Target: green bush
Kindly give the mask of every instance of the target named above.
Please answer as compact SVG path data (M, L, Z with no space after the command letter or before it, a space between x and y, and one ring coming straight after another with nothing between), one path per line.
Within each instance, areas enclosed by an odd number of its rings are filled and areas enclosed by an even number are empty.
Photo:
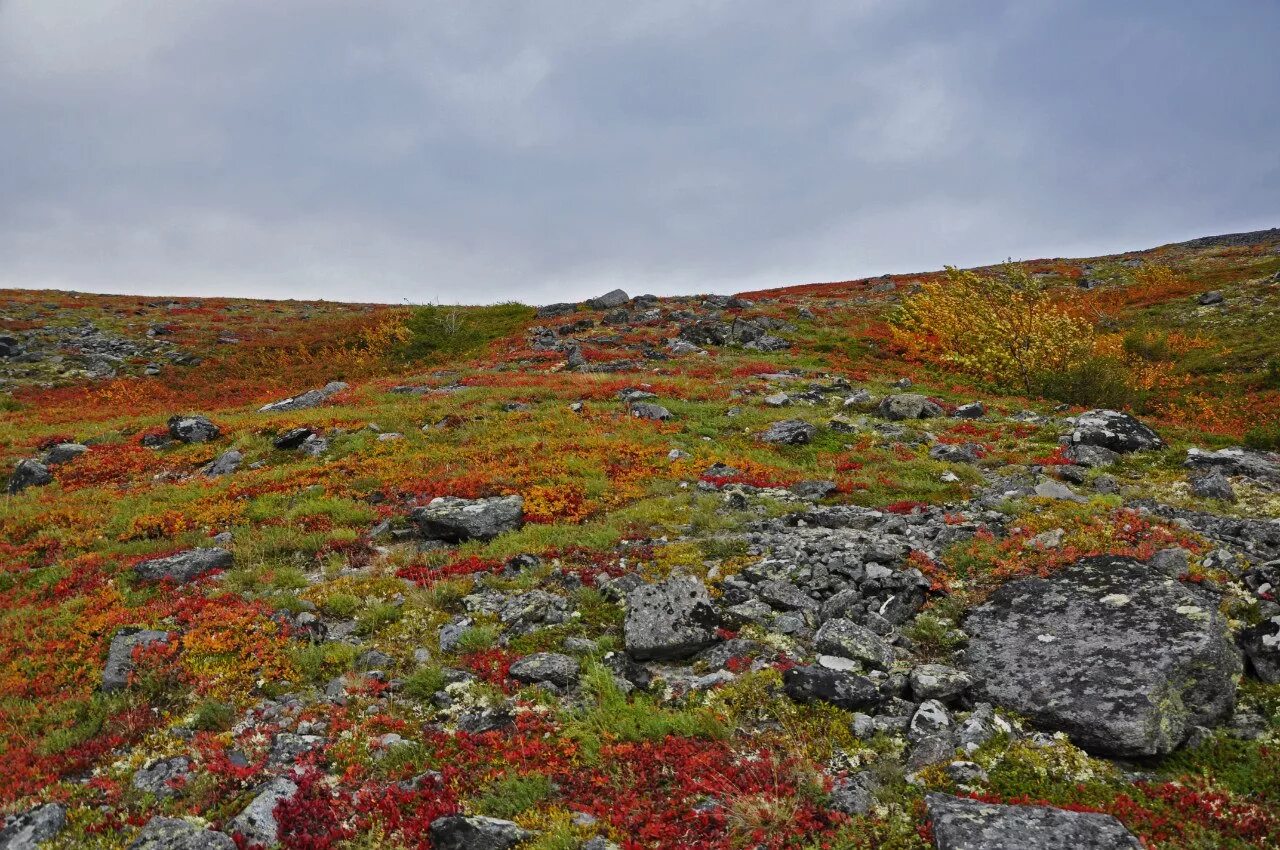
M1122 361L1110 357L1092 356L1056 371L1043 373L1038 376L1039 393L1045 397L1070 404L1088 407L1137 408L1141 400L1130 385L1128 369Z
M427 666L416 671L405 680L402 691L408 696L423 701L429 700L432 696L445 687L446 679L442 670L435 666Z
M523 323L533 318L535 314L533 308L512 302L484 307L451 307L431 305L416 308L404 325L410 337L399 346L398 353L402 359L414 361L430 360L471 353L493 341L514 334Z
M1258 450L1272 451L1280 450L1280 423L1265 424L1250 430L1245 434L1244 443L1247 447Z
M493 783L482 797L475 804L476 808L481 814L491 817L510 819L527 811L552 796L554 789L552 783L547 777L539 775L505 777Z

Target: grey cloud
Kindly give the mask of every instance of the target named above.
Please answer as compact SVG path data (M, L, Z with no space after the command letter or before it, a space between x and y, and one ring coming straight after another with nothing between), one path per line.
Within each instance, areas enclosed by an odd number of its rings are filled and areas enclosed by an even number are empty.
M418 3L341 0L191 0L173 5L127 0L0 0L0 284L127 292L225 294L393 301L555 301L621 285L640 292L728 291L1021 257L1099 253L1219 231L1275 225L1280 160L1274 154L1280 81L1280 7L1258 0L1208 5L1011 0L1003 3L893 2Z

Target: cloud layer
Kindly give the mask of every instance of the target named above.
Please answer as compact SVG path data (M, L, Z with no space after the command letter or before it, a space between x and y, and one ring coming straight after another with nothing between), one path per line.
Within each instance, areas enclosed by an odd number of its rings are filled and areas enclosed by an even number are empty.
M567 300L621 285L635 292L729 291L1022 257L1090 254L1279 223L1280 7L1269 0L1192 4L1018 0L978 3L854 0L784 4L764 2L577 2L425 4L412 0L184 0L0 0L0 285L97 291L466 303Z

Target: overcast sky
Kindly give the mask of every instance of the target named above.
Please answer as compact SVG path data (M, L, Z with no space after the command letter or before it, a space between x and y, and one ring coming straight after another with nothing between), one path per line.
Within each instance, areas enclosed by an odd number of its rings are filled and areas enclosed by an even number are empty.
M1104 0L733 2L424 2L401 0L0 0L0 285L113 292L480 303L514 299L532 303L576 299L618 286L635 293L723 292L1021 258L1086 255L1151 246L1196 236L1280 225L1280 4L1274 0Z

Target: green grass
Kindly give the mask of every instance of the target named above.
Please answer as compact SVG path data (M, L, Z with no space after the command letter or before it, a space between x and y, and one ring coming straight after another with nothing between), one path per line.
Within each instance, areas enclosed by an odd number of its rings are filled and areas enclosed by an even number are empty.
M534 774L526 776L512 776L501 779L493 783L480 798L476 800L474 806L477 811L484 815L508 820L534 808L553 795L554 789L549 779L543 776Z
M493 341L510 335L535 316L533 308L512 302L484 307L466 308L429 305L416 308L406 322L409 338L401 344L397 353L403 359L409 361L431 361L468 354L476 351Z

